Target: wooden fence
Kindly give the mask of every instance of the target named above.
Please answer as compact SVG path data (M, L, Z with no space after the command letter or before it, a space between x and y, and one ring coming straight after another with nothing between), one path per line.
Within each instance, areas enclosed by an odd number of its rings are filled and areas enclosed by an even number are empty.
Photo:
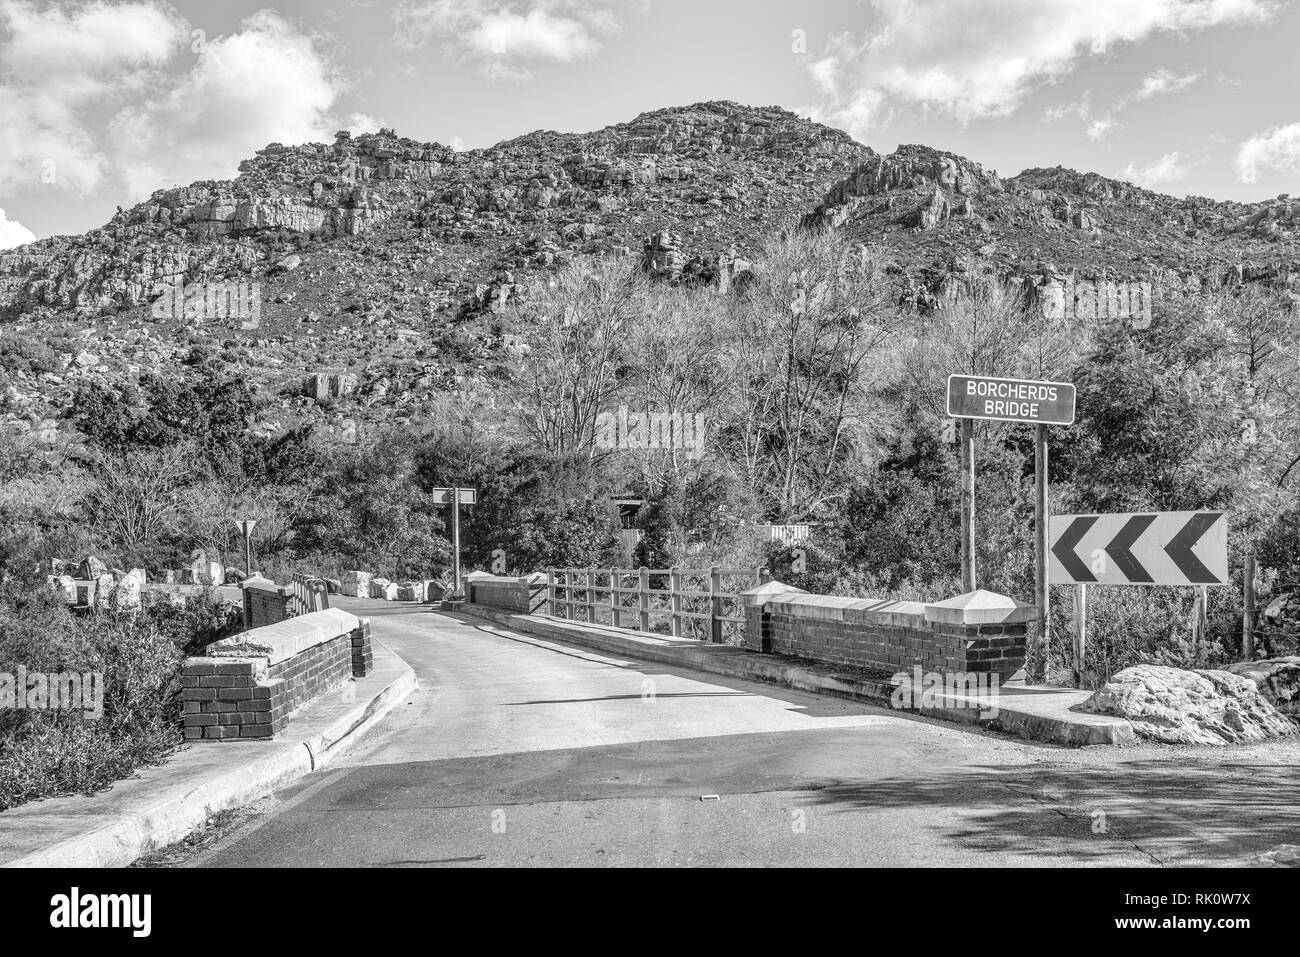
M715 566L703 569L653 569L549 568L547 572L548 594L547 611L555 617L722 643L741 634L745 612L739 594L768 580L767 568L726 568Z

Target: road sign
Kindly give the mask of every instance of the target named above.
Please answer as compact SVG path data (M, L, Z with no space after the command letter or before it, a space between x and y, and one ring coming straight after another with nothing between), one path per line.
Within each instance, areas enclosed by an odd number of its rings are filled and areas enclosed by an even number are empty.
M456 490L458 503L464 505L476 505L476 489L461 488ZM445 488L437 488L432 491L435 504L444 505L450 504L453 490Z
M1223 512L1166 512L1051 516L1049 581L1053 584L1160 585L1228 585L1227 523Z
M241 536L246 539L250 537L258 520L236 520L235 522L240 532Z
M1076 390L1073 384L1045 381L1009 379L964 375L950 375L948 381L947 413L949 417L1019 422L1044 425L1070 425L1074 422Z
M452 520L453 572L453 597L461 597L460 525L459 512L459 505L476 505L476 488L434 488L433 495L437 505L451 505Z

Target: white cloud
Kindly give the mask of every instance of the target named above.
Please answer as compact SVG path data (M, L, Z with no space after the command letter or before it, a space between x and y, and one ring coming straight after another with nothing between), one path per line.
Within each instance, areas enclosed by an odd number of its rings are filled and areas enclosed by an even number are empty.
M1103 139L1116 129L1118 125L1117 122L1111 115L1107 115L1094 120L1089 123L1087 129L1087 136L1089 140L1095 141Z
M341 128L346 130L354 136L366 133L376 133L388 125L382 118L363 113L353 113Z
M33 232L16 220L9 220L4 210L0 208L0 250L9 249L27 244L35 241L36 237Z
M1077 102L1046 108L1044 117L1045 121L1056 121L1072 115L1082 120L1087 120L1091 111L1091 90L1086 90Z
M342 124L330 114L343 86L331 64L310 39L272 10L263 10L245 19L235 33L210 40L196 31L170 7L159 0L35 3L30 0L0 0L0 191L45 187L85 194L103 189L106 177L121 180L130 199L137 200L161 187L235 175L239 161L271 142L293 143L330 138ZM349 121L354 127L379 122L357 113Z
M905 106L945 113L965 122L975 118L1008 115L1020 107L1032 92L1069 74L1083 57L1103 55L1122 45L1138 43L1160 32L1185 33L1224 25L1265 21L1280 8L1274 0L873 0L874 24L860 39L847 34L832 39L822 55L809 61L808 69L823 98L819 116L860 136L892 109Z
M338 92L338 82L311 40L272 10L262 10L242 21L239 32L203 43L194 66L159 94L120 111L109 124L109 137L114 157L132 199L142 198L157 188L208 178L227 178L235 175L239 161L271 142L291 144L328 138L337 127L330 114Z
M1238 179L1244 183L1256 183L1262 169L1272 170L1294 175L1300 175L1300 122L1285 125L1275 126L1244 141L1239 145L1235 160L1235 165Z
M183 24L170 9L151 2L120 3L95 2L72 6L37 6L27 0L0 0L0 189L9 190L38 182L84 194L95 189L111 164L87 126L88 116L113 109L124 97L150 83L183 39Z
M1139 168L1131 161L1121 174L1123 179L1146 187L1152 187L1167 183L1180 182L1187 179L1192 166L1197 165L1185 154L1177 150L1164 155L1151 164Z
M1182 74L1176 74L1169 70L1161 68L1145 76L1141 85L1130 97L1135 100L1144 100L1159 95L1181 92L1189 88L1203 76L1202 72Z
M484 73L493 78L525 79L530 76L527 61L567 63L593 56L602 46L605 39L621 28L623 10L644 11L651 0L403 0L395 14L400 40L415 47L432 38L438 38L453 56L478 61Z

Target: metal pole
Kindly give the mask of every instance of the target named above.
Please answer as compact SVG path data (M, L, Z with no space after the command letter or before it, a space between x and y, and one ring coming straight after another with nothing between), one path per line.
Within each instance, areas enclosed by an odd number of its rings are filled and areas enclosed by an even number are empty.
M459 598L461 592L460 532L459 513L459 488L452 488L453 543L453 594Z
M253 572L251 561L251 530L245 526L244 540L245 560L245 572L247 576L251 576Z
M1047 554L1049 542L1048 499L1048 454L1046 425L1038 424L1035 428L1035 602L1039 608L1041 624L1038 637L1043 661L1046 666L1050 635L1050 596Z
M1083 678L1086 647L1087 597L1087 584L1077 584L1075 591L1075 624L1074 647L1076 684L1080 684Z
M1246 555L1243 574L1244 594L1243 629L1243 656L1247 662L1254 659L1256 599L1255 586L1255 557L1252 553Z
M721 644L723 640L723 622L721 621L723 600L720 596L721 590L721 579L719 566L711 566L710 571L710 609L711 643Z
M961 423L962 473L961 506L962 512L961 547L962 551L962 573L963 591L969 593L976 589L976 568L974 544L975 510L975 440L972 420L964 418Z

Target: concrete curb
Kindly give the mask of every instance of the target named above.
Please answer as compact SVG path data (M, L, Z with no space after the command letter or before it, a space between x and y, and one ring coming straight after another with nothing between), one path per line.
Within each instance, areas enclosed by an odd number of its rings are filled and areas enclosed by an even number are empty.
M102 867L125 867L150 851L174 843L202 826L212 814L251 803L329 764L415 690L417 678L411 667L395 655L403 670L368 701L362 702L318 733L291 746L194 785L181 794L116 818L113 823L0 865L7 868ZM239 743L212 743L198 747L249 747Z
M1072 747L1105 745L1125 746L1137 743L1131 723L1122 719L1080 714L1077 718L1038 713L1008 703L1006 694L1001 697L996 716L982 717L979 708L956 705L920 708L895 708L890 700L895 689L888 679L835 673L835 669L784 657L758 653L736 647L691 643L658 637L617 634L606 625L593 626L497 610L481 606L467 606L461 611L532 635L622 656L680 666L730 677L762 681L795 690L851 698L892 710L993 730L1034 741Z

